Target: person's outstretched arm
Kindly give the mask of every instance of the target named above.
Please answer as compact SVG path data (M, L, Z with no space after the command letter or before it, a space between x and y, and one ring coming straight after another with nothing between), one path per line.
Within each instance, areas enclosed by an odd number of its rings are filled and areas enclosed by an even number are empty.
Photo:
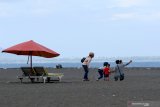
M125 64L125 66L129 65L132 61L131 59L129 62Z

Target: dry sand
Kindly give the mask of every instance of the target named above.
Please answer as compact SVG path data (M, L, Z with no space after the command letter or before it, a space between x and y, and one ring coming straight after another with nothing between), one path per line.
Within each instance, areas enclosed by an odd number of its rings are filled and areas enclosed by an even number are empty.
M127 68L125 71L125 80L120 82L121 81L115 82L113 78L113 73L111 76L109 81L97 81L95 80L97 69L90 69L89 75L90 81L83 82L82 79L84 71L81 69L74 68L70 68L56 69L48 68L48 72L60 72L64 73L64 77L63 77L61 82L53 82L44 84L42 83L31 83L28 79L22 84L16 77L17 75L21 75L22 71L19 69L0 69L0 107L127 107L127 103L130 101L149 101L160 102L160 68Z

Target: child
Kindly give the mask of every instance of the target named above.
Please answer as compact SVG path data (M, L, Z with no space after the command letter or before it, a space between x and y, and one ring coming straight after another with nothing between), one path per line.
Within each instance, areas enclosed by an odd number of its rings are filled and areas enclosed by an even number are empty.
M103 67L100 67L98 70L99 76L97 80L97 81L101 79L102 78L103 78L104 73L104 69L108 64L108 62L104 62L103 65Z
M101 79L102 77L103 79L103 67L100 67L98 70L99 76L97 80L97 81Z
M104 79L105 81L109 81L110 68L110 64L107 64L104 68L103 70L104 74Z

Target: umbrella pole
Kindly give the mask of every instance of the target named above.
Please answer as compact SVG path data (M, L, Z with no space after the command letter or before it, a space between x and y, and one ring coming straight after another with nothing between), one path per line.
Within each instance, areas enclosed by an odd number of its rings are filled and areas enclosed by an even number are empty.
M32 55L30 55L30 69L31 73L33 73L32 66ZM32 84L34 82L34 78L32 78L30 77Z
M32 70L32 54L30 57L30 63L31 65L30 66Z

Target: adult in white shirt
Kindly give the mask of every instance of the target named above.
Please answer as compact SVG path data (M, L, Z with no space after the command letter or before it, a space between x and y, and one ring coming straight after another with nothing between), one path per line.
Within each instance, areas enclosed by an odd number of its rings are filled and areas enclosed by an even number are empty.
M89 69L89 65L91 61L94 56L94 54L95 53L91 52L90 51L89 56L88 55L82 64L83 67L85 72L84 74L83 81L89 81L88 76Z

